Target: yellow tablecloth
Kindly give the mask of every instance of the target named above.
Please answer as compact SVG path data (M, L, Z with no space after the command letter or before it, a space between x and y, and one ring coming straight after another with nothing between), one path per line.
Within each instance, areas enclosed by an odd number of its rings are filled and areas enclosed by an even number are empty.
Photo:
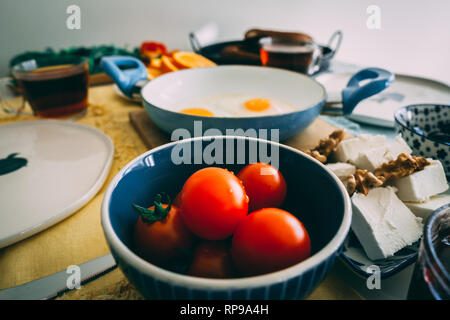
M128 112L141 109L139 104L127 100L117 95L111 85L97 87L91 87L89 93L89 106L87 114L77 121L98 128L110 136L114 143L115 153L111 171L105 184L96 196L86 205L70 217L46 230L24 240L0 250L0 289L6 288L28 282L65 269L70 265L79 264L109 253L109 249L103 234L100 221L100 208L105 188L114 175L129 161L147 150L137 134L129 122ZM140 298L139 294L132 288L120 270L116 269L110 273L63 296L69 299L89 299L120 298L131 299ZM332 271L323 282L312 294L308 299L359 299L358 295L340 279L336 272ZM31 120L36 118L29 116L13 116L0 114L0 125L17 121Z

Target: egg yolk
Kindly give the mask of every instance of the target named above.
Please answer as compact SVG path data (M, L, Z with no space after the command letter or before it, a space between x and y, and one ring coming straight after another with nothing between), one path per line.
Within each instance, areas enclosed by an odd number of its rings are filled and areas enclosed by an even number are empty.
M267 99L260 98L257 98L246 101L244 104L245 108L251 111L259 112L268 109L271 105L270 101Z
M201 108L190 108L179 111L182 113L199 116L203 116L210 117L214 116L214 114L208 110Z

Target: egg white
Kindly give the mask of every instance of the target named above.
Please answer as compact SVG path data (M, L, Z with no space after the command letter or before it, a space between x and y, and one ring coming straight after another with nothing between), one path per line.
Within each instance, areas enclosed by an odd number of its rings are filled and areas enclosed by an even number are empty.
M210 96L191 99L180 101L170 108L171 111L179 112L185 109L194 108L200 108L205 109L213 113L215 117L249 117L274 115L292 112L298 109L294 106L281 100L268 97L258 96L246 94L222 94L220 95ZM270 107L262 111L253 111L249 110L244 106L245 102L254 99L266 99L270 101Z

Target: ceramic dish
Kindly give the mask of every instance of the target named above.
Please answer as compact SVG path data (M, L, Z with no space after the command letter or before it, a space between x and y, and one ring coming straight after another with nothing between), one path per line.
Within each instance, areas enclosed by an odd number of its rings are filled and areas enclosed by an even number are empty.
M74 213L96 195L107 178L114 154L114 147L110 138L100 131L92 127L69 121L53 120L36 120L4 125L0 126L0 201L1 205L0 242L0 248L21 240L49 227Z
M271 129L278 130L278 140L285 140L303 130L317 118L326 100L326 93L322 85L311 78L299 73L276 68L247 66L224 66L190 69L167 73L148 82L147 68L139 61L128 57L107 57L102 59L102 65L107 73L114 79L123 93L129 97L140 95L145 109L153 121L160 129L169 134L180 128L188 130L191 136L198 135L199 130L194 130L194 121L201 121L201 130L214 129L214 135L226 134L228 130L267 129L269 134ZM229 97L234 95L243 95L275 101L281 101L291 106L290 110L267 114L260 112L241 114L239 108L244 100L237 104L233 116L213 113L205 116L182 113L176 107L189 101L197 101L215 96L215 103L225 101L223 97ZM342 93L343 112L348 115L360 101L383 90L393 82L393 75L386 70L375 68L367 68L356 73ZM359 82L369 79L365 84L360 86ZM194 102L190 108L199 108ZM222 105L228 108L228 103ZM129 69L122 70L122 66Z
M306 297L323 279L340 253L351 224L351 212L350 199L341 181L327 168L316 160L293 148L265 140L242 137L216 136L181 140L150 150L130 162L116 175L107 188L102 205L102 226L113 256L129 280L146 298L167 299L294 299ZM184 275L166 270L142 259L133 250L133 230L138 216L132 208L132 203L145 203L158 192L165 191L173 197L192 173L208 165L202 164L197 165L187 164L175 165L171 160L172 150L176 147L192 147L200 143L202 150L217 139L225 149L232 142L232 148L237 148L237 144L244 143L247 163L250 145L257 143L259 147L278 148L279 154L279 169L287 180L288 192L283 208L298 216L310 235L312 246L312 254L308 259L283 270L258 276L232 279L211 279ZM228 164L219 166L238 172L245 164ZM233 163L237 162L237 149L235 149Z
M396 129L403 137L413 151L413 154L417 154L426 157L440 160L446 172L447 178L450 176L450 105L430 104L417 104L407 106L400 109L395 113Z
M340 257L349 267L359 275L367 279L368 277L373 275L369 269L370 266L377 265L380 269L380 275L382 278L386 278L399 272L417 260L418 251L420 244L420 240L404 248L397 252L392 256L388 258L376 261L369 259L365 253L363 248L354 233L351 230L348 236L344 243L343 251Z

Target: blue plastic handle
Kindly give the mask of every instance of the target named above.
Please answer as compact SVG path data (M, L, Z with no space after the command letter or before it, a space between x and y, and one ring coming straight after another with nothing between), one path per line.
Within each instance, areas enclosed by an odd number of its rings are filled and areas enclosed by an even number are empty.
M148 77L148 73L146 67L141 61L136 58L128 56L108 56L102 58L100 63L101 67L114 81L125 95L132 98L133 88L137 82L143 80L147 81Z
M352 112L359 102L382 91L390 86L395 79L394 74L384 69L378 68L366 68L356 73L349 81L346 88L342 92L342 102L344 115L350 115ZM360 86L360 81L371 79L370 81Z

